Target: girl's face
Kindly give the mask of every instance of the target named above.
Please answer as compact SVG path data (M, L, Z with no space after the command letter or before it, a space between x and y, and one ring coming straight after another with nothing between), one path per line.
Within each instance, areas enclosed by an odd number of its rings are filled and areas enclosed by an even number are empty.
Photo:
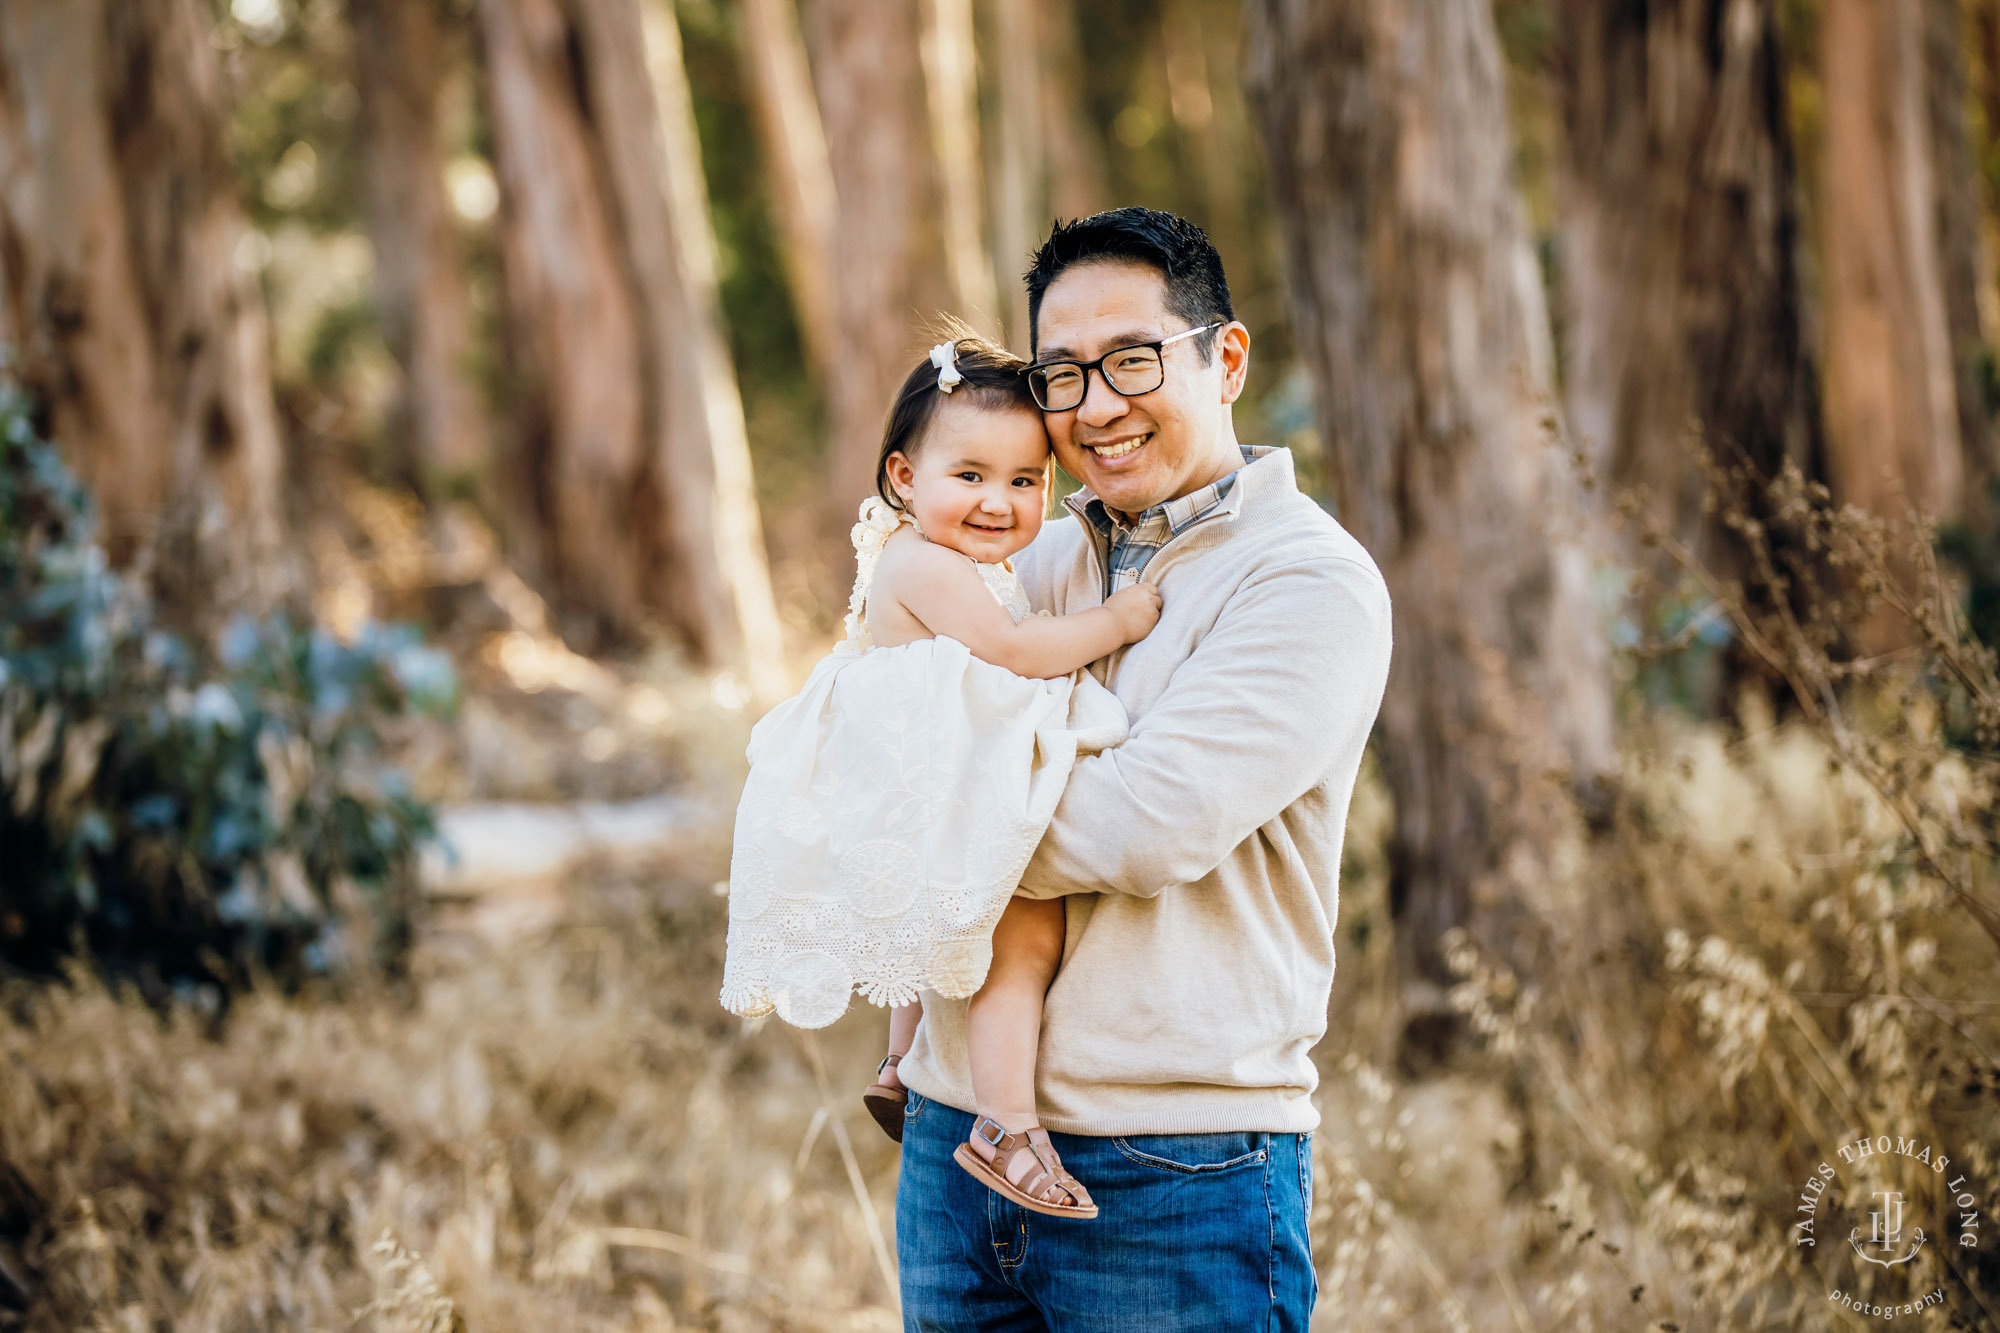
M1049 444L1039 413L1028 410L983 408L946 399L933 419L914 460L899 452L889 455L888 470L890 484L927 538L985 563L998 563L1027 546L1040 529L1045 505Z

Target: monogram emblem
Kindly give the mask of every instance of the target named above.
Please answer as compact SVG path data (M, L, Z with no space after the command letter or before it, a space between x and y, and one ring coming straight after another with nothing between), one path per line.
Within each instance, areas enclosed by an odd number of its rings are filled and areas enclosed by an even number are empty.
M1865 1262L1885 1267L1891 1267L1909 1262L1923 1246L1926 1238L1921 1228L1912 1228L1913 1242L1907 1251L1896 1257L1895 1251L1902 1243L1903 1195L1896 1191L1879 1191L1873 1196L1882 1206L1870 1211L1871 1225L1869 1238L1864 1247L1859 1226L1851 1231L1850 1242L1856 1253Z

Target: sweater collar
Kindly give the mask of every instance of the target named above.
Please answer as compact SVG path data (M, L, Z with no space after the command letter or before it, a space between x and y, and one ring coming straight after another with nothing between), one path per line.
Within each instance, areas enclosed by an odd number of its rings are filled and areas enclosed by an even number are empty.
M1164 516L1173 536L1201 521L1240 513L1247 485L1258 490L1274 484L1288 488L1294 485L1291 452L1286 447L1239 445L1245 465L1187 496L1165 501L1143 512L1130 527L1143 528L1150 517ZM1119 527L1100 498L1087 487L1081 487L1062 502L1089 530L1108 542L1114 538Z

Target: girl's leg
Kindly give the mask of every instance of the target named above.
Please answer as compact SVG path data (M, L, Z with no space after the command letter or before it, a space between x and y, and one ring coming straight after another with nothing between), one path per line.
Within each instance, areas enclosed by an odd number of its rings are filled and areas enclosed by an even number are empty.
M1037 1125L1034 1083L1044 996L1060 965L1065 935L1065 912L1062 899L1036 900L1014 897L1005 909L993 935L993 961L985 984L969 1001L966 1038L976 1109L1011 1133Z
M905 1005L893 1006L890 1015L888 1055L896 1057L907 1055L913 1041L915 1031L922 1014L921 1000ZM896 1065L890 1064L882 1070L877 1082L893 1088L902 1088Z
M879 1067L874 1082L863 1091L862 1100L871 1116L891 1139L901 1142L904 1111L907 1104L907 1093L896 1066L900 1058L909 1052L921 1014L921 1001L891 1008L889 1053Z
M1064 1169L1046 1130L1039 1127L1034 1086L1044 998L1061 962L1066 912L1061 899L1038 901L1015 897L1010 902L994 934L994 962L985 983L969 1002L966 1037L977 1116L969 1139L953 1152L959 1164L989 1187L1032 1211L1090 1219L1099 1213L1087 1190Z

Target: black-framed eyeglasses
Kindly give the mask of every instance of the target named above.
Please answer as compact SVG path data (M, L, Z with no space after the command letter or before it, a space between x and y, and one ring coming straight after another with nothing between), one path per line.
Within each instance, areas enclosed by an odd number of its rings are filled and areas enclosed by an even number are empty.
M1127 398L1147 394L1160 388L1164 381L1163 351L1167 346L1221 327L1229 321L1219 320L1155 341L1116 348L1089 362L1065 360L1034 364L1023 371L1038 407L1047 412L1068 411L1080 406L1086 396L1089 372L1096 369L1113 392Z

